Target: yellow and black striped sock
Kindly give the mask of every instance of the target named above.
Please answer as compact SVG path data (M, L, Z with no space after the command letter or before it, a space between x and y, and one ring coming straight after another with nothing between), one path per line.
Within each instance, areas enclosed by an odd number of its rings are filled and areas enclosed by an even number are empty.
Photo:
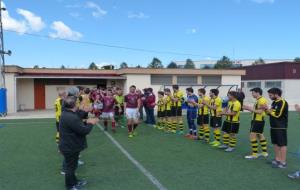
M170 131L172 130L172 123L168 121L167 124L169 132Z
M184 131L184 125L182 121L180 121L179 124L179 129L180 131Z
M199 126L198 129L198 135L199 139L203 139L204 135L204 131L203 127Z
M229 145L229 138L230 140L229 134L225 133L223 135L223 144L225 145Z
M230 137L229 147L230 146L232 148L234 148L235 147L237 142L237 138L235 137Z
M205 127L204 129L205 141L209 142L210 140L210 131L209 127Z
M220 129L216 129L214 132L215 136L215 141L221 142L220 141L221 137L221 133Z
M252 151L253 155L257 155L258 153L258 143L256 139L252 139L251 141Z
M260 142L261 148L263 153L267 153L267 143L266 139L264 139L260 140Z
M57 144L58 142L59 144L60 137L59 132L56 132L55 140Z
M174 122L173 120L172 125L172 131L177 131L177 122Z

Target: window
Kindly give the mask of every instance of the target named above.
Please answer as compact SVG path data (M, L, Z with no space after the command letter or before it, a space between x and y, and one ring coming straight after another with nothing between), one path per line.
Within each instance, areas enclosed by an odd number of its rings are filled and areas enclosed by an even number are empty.
M261 88L261 82L248 82L247 84L247 88L255 88L257 87Z
M281 81L266 81L265 84L265 88L282 88L282 84Z
M221 76L202 76L202 84L205 85L221 85L222 81L221 83L222 79Z
M151 75L151 84L154 85L172 85L172 75Z
M241 82L241 88L245 88L245 83L243 82Z
M188 85L197 84L197 76L177 76L177 84L182 85Z

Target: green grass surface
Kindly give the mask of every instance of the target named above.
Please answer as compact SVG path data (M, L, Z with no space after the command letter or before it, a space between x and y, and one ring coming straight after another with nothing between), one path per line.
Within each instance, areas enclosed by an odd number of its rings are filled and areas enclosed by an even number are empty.
M137 160L146 168L169 190L192 190L196 189L211 190L219 189L226 190L251 190L255 189L280 190L293 190L300 189L300 182L291 180L286 177L288 173L300 168L300 162L296 155L300 142L300 122L299 117L296 113L290 112L288 170L272 169L264 159L247 161L243 157L250 152L250 144L248 140L248 135L250 119L249 114L242 114L242 122L236 151L232 153L227 153L196 141L188 140L181 136L166 134L143 125L139 129L139 135L133 139L128 139L126 129L118 129L118 133L113 135L118 142ZM64 177L59 174L61 165L62 157L57 151L57 147L54 141L55 128L53 119L37 119L33 120L1 120L0 125L5 126L0 129L0 190L64 190ZM78 169L77 173L80 178L86 178L89 183L86 189L93 190L151 190L156 188L110 141L96 126L88 138L89 148L81 154L86 164ZM269 140L268 126L265 131ZM269 144L272 158L272 150Z

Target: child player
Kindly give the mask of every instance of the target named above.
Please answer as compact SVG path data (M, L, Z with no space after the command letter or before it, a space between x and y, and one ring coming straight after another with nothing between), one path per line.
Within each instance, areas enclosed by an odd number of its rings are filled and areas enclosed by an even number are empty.
M141 105L141 102L140 97L136 92L136 86L132 85L129 90L129 95L128 93L125 97L124 104L124 108L126 113L128 130L129 134L128 137L131 138L137 135L136 130L137 127L139 122L139 109Z
M171 119L172 115L171 108L172 103L171 90L168 88L164 89L165 96L164 99L164 106L165 104L164 114L165 128L165 132L171 132L172 130L172 123Z
M205 140L205 142L209 143L210 139L209 120L209 110L208 106L207 106L210 100L208 96L206 96L206 90L203 88L199 89L198 92L199 97L198 104L198 109L199 107L198 114L197 123L199 128L198 129L198 136L199 140ZM204 134L204 139L203 137Z
M228 109L224 112L221 114L226 116L226 121L225 121L222 129L224 133L229 135L229 146L224 143L226 145L224 145L219 148L226 148L225 151L227 152L231 152L235 150L237 139L236 135L237 135L239 131L240 119L241 103L237 100L238 96L237 92L233 91L229 91L231 92L228 92L228 97L230 102L228 104Z
M102 102L103 100L103 110L102 115L104 126L105 131L109 130L108 129L108 120L111 120L112 132L115 133L116 131L115 126L114 111L114 107L116 103L115 98L114 100L113 94L111 89L110 89L106 91L106 96L104 96Z
M158 119L156 127L157 128L160 130L164 129L164 118L165 110L164 97L164 93L163 91L159 91L158 94L158 98L157 107L158 105L157 111L157 115Z
M198 105L197 107L198 98L194 93L193 88L188 88L186 89L187 97L187 102L186 100L187 108L187 119L189 130L189 132L185 137L196 140L198 138L197 135L197 131L195 123L196 117L197 119L197 115Z

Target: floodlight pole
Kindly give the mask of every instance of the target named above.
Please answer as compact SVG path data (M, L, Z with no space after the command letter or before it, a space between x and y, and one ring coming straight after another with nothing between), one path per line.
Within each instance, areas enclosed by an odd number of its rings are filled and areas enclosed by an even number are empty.
M6 11L6 8L2 7L2 0L0 0L0 57L1 55L0 62L0 88L5 88L5 54L11 55L11 51L5 52L4 48L3 31L2 15L2 11Z

